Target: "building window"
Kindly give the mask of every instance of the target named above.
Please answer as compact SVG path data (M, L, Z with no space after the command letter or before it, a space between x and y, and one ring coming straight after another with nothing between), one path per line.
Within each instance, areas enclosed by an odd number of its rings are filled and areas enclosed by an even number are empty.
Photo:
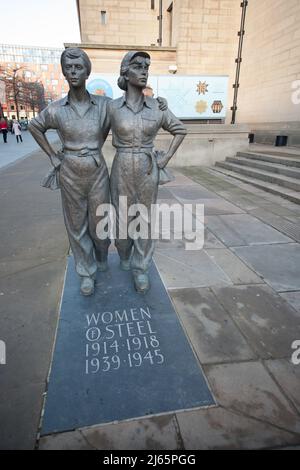
M22 110L24 110L24 106L21 105L20 108Z
M155 8L155 0L151 0L151 9L154 10Z
M13 111L15 110L15 106L13 105L10 106L12 112Z
M107 23L107 18L106 11L101 11L100 20L101 18L101 23L102 25L106 25Z

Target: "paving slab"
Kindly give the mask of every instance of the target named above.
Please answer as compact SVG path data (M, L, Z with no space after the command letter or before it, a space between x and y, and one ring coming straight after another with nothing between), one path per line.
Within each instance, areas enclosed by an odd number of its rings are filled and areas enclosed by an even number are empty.
M183 167L179 170L185 175L190 178L194 181L207 187L210 186L214 188L233 188L236 186L227 180L227 179L218 177L215 173L211 172L209 169L199 166L195 166L191 167Z
M268 224L274 228L290 238L294 241L300 242L300 226L297 222L296 224L285 218L281 216L274 214L267 209L263 209L259 208L251 212L251 214L259 219L263 222Z
M300 417L269 374L260 362L245 362L241 363L236 363L217 365L210 365L204 366L208 378L218 403L223 407L231 411L241 413L247 417L256 418L265 423L271 424L286 431L292 432L297 434L297 438L300 439Z
M45 218L54 214L62 213L60 194L60 191L52 191L46 188L41 187L38 180L37 182L35 178L34 185L32 175L31 173L20 183L20 187L18 191L7 190L5 195L2 195L1 202L6 205L10 204L10 215L17 217L23 216L30 207L32 215L42 217L40 218Z
M260 205L260 208L264 209L277 215L284 217L295 217L297 216L297 212L296 212L289 207L281 204L275 204L272 202L265 202Z
M262 358L281 358L290 357L291 353L291 345L295 338L300 337L300 328L299 315L283 299L267 286L263 285L250 286L238 286L222 288L212 288L222 306L224 307L239 327L256 353Z
M300 217L298 216L285 216L285 219L288 220L294 224L296 224L299 228L300 224Z
M33 383L31 384L23 385L21 389L9 391L4 400L1 400L0 409L1 422L0 431L0 450L34 450L42 405L42 397L45 390L45 383Z
M288 208L289 209L297 215L297 213L299 217L300 215L300 205L286 200L285 200L280 204L283 206Z
M204 205L204 215L216 215L237 214L244 213L244 210L229 202L219 198L199 198L201 199L196 199L192 201L195 204ZM182 204L190 204L191 200L186 198L178 197L177 196L177 200Z
M174 197L176 197L180 202L180 200L189 201L190 203L197 200L208 199L216 199L217 195L214 193L199 185L195 185L187 187L184 185L182 186L181 186L169 188Z
M265 194L264 192L250 185L241 183L239 181L235 188L233 188L229 189L229 192L237 197L240 196L246 198L244 199L250 201L253 203L257 204L261 204Z
M210 249L205 247L205 251L208 255L220 268L224 270L231 280L235 285L244 284L260 284L263 282L262 277L258 276L255 272L248 268L246 264L241 261L237 256L228 249Z
M236 190L229 190L217 191L218 195L228 201L246 211L249 211L255 209L259 206L256 200L256 202L255 202L245 195L245 191L243 191L238 188L234 189Z
M203 248L204 250L209 249L224 249L226 248L224 244L211 232L206 228L208 227L204 227L204 244Z
M300 291L294 291L296 292L291 292L281 293L280 296L286 300L300 315Z
M300 414L300 366L292 364L291 360L281 359L283 360L271 360L265 361L265 365L283 391L284 391L285 395L289 397ZM291 349L291 354L293 351Z
M204 214L207 215L219 215L236 214L240 214L245 212L244 210L237 206L227 201L218 199L204 199L199 201L199 202L203 201L204 207Z
M61 214L47 217L47 221L40 217L29 217L25 224L22 224L21 219L16 217L10 224L8 217L5 217L5 224L9 224L10 229L6 231L4 227L0 229L1 237L0 255L1 262L6 263L18 261L24 261L24 267L27 259L29 267L32 262L32 257L38 257L41 259L49 256L50 259L66 256L69 246L66 232ZM3 269L2 274L10 270L9 266L2 265Z
M183 289L170 291L174 304L188 336L201 364L228 362L233 361L255 359L255 355L247 343L245 339L227 313L219 303L211 291L203 288L204 289Z
M63 281L65 266L65 259L30 268L25 272L20 272L1 280L0 310L1 324L1 338L6 344L7 365L1 367L0 384L0 403L12 389L17 389L21 397L23 387L33 382L41 382L46 381L51 358L51 351L54 339L57 317L58 303Z
M38 145L31 135L29 131L24 131L26 132L22 132L23 143L17 143L15 135L8 133L7 140L7 144L4 144L3 140L1 137L0 146L0 168L3 168L14 163L18 160L25 158L32 152L38 150ZM51 144L56 144L55 147L59 146L59 139L58 135L56 131L51 131L47 133L47 138Z
M217 266L205 252L204 250L196 251L189 251L172 249L162 251L157 250L154 257L165 285L168 288L210 287L210 286L227 285L231 285L232 284L231 280L224 271Z
M209 216L205 216L205 223L210 230L226 245L229 247L252 245L286 243L291 243L293 240L285 236L276 230L248 214L237 214L233 215Z
M156 241L156 250L174 249L181 250L185 250L186 246L186 242L190 244L190 241L185 239L183 234L182 240L178 240L174 238L174 233L171 233L171 239L166 240L161 237L160 239ZM203 249L207 249L211 248L216 249L224 249L225 245L218 240L206 227L204 230L204 242Z
M142 450L178 450L182 448L181 438L178 433L175 415L174 414L160 416L105 425L86 428L66 433L60 433L42 437L39 443L39 450Z
M263 277L265 281L277 292L296 291L300 290L300 245L296 243L286 244L243 247L238 247L233 249L236 254L251 268L259 275Z
M160 186L158 192L158 200L171 200L173 199L176 203L176 200L170 190L165 187Z
M9 276L23 272L24 276L26 275L26 271L36 267L44 265L61 259L65 260L65 253L59 257L55 256L43 257L43 253L41 253L41 257L31 256L33 257L28 256L24 258L20 258L14 254L7 258L2 258L2 261L0 261L0 279ZM0 290L0 296L1 294L1 288Z
M40 438L38 445L38 450L72 450L98 450L89 444L85 438L80 430L76 430L63 433L49 435Z
M42 152L36 152L34 155L8 168L1 170L0 177L0 188L7 186L5 193L1 195L1 218L2 222L0 230L1 239L0 254L1 262L5 262L29 259L29 266L33 257L59 257L65 255L68 248L68 242L63 220L60 197L60 191L51 191L40 187L40 180L50 167ZM5 272L8 266L2 266Z
M83 429L82 433L88 442L94 447L100 450L104 449L119 450L143 450L147 449L158 450L164 449L177 450L182 448L180 437L177 431L177 425L174 414L159 416L140 420L136 420L99 427L97 428Z
M229 450L262 449L269 448L281 445L298 444L300 438L291 433L278 429L273 426L228 410L220 407L211 409L180 413L177 414L177 419L185 450Z
M173 175L174 177L175 175L175 180L165 184L165 185L162 186L165 188L170 188L175 186L190 185L195 185L195 183L194 181L183 174L182 173L182 172L177 170L173 168L170 169L170 170Z

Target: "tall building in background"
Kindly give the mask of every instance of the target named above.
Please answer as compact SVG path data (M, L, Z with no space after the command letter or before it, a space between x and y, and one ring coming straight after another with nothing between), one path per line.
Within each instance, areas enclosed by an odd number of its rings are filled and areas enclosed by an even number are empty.
M68 85L61 71L60 58L62 50L55 48L42 48L30 46L12 45L6 45L0 44L0 67L7 70L12 70L20 67L20 72L25 79L30 82L39 81L43 84L45 92L45 100L48 102L60 98L66 94L68 90ZM1 101L4 114L10 118L16 117L16 113L15 104L11 102L5 96L5 101ZM28 105L20 104L19 109L20 119L28 118L32 117L32 111Z
M0 118L3 114L4 116L4 112L6 105L6 96L5 89L5 85L0 79Z

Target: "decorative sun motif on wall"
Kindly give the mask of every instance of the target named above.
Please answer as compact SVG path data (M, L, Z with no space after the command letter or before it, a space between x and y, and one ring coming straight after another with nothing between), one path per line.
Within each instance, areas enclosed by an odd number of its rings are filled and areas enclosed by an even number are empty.
M206 101L201 100L201 101L196 102L195 107L196 111L200 114L203 114L207 109L208 105Z
M205 82L198 81L200 82L197 84L197 88L196 90L200 96L200 94L206 95L204 94L208 92L208 84Z

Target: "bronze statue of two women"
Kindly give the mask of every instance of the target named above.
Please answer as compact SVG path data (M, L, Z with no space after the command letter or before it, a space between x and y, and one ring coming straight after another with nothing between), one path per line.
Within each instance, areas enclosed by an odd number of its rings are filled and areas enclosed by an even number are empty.
M91 63L86 53L78 48L70 48L63 52L61 58L62 71L71 88L65 98L53 102L31 121L29 129L40 146L50 158L57 185L61 191L64 218L77 272L81 279L81 292L84 296L93 294L97 269L104 272L107 268L107 258L110 241L108 237L98 237L96 228L99 221L96 211L100 204L110 204L110 198L116 210L117 218L117 237L115 242L120 258L120 268L124 270L132 270L135 288L139 293L146 293L150 287L148 272L154 249L154 242L151 238L150 220L147 238L131 238L127 230L126 237L118 237L118 228L125 214L120 211L119 197L127 197L127 207L133 204L143 204L150 212L152 204L156 204L160 171L165 167L176 151L184 138L186 130L180 121L168 109L165 101L145 96L143 90L147 84L150 61L148 53L140 51L132 51L127 53L122 60L118 85L125 92L122 97L114 100L104 96L90 95L86 89L85 83L91 71ZM103 145L110 129L113 137L112 143L116 150L110 177L102 152ZM161 127L173 135L168 152L154 151L154 140ZM47 129L56 129L61 139L63 147L61 152L55 152L45 136ZM132 218L126 216L127 229Z

